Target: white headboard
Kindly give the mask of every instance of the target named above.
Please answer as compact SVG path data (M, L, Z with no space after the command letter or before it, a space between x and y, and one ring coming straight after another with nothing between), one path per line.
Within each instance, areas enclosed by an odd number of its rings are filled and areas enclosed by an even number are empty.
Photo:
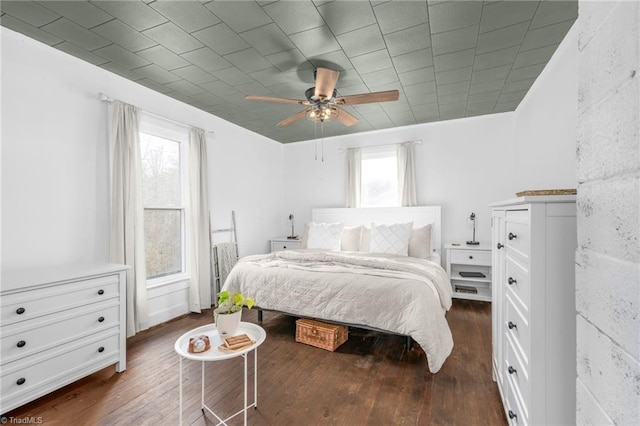
M343 222L346 226L365 225L369 225L373 222L388 224L394 223L413 222L414 227L428 224L432 224L432 245L435 252L441 257L441 206L419 206L417 207L395 207L373 208L318 208L312 209L312 221L329 223L336 222Z

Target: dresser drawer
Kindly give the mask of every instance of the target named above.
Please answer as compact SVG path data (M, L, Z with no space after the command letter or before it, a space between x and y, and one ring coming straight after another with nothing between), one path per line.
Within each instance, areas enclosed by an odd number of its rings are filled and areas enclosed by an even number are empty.
M461 264L474 265L491 266L491 252L487 251L463 250L451 250L449 251L451 258L449 263Z
M515 300L519 302L524 311L528 311L530 302L530 283L528 267L522 265L512 257L506 255L505 270L505 281L504 285L512 294Z
M508 334L505 340L505 347L504 374L508 379L511 388L514 394L520 401L521 408L525 417L529 416L530 397L531 393L529 372L517 353L513 340Z
M48 389L59 387L72 381L81 372L96 371L117 361L119 350L118 344L119 338L117 329L108 333L106 332L92 339L86 339L65 347L61 347L11 363L3 368L0 383L0 392L3 410L17 405L26 400L32 399L46 393Z
M505 382L506 383L505 400L505 405L507 412L507 419L510 426L524 426L529 425L527 413L522 407L522 402L514 389L513 381L508 377Z
M530 247L531 243L530 234L530 228L528 223L524 222L507 220L505 224L505 243L507 251L514 250L528 260L530 253Z
M20 321L24 321L75 307L118 297L119 280L117 274L98 278L41 288L36 291L21 291L3 296L0 307L2 324L6 325Z
M80 338L86 337L119 324L119 312L118 299L82 308L71 309L47 316L5 326L0 328L1 336L0 352L3 365L13 361L53 347L66 344Z
M510 335L517 350L522 359L523 363L527 366L529 365L530 343L530 330L528 318L525 317L520 311L508 293L505 299L505 312L504 321L505 327L504 329L506 334Z

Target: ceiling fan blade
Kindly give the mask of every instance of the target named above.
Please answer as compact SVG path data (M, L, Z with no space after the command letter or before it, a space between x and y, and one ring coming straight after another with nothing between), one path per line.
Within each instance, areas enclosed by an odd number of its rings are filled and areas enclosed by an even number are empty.
M339 74L339 71L332 70L325 68L316 68L316 75L315 88L314 95L316 99L327 100L333 97L333 93L336 85Z
M335 119L340 122L344 125L348 127L349 127L356 124L359 120L354 116L343 109L336 107L334 107L338 110L338 114Z
M347 96L340 97L335 99L335 105L353 105L369 103L375 103L382 102L395 101L399 99L399 90L391 90L389 91L385 91L359 94Z
M305 109L286 119L282 121L277 124L277 127L280 127L287 126L302 118L306 117L307 110Z
M271 102L283 103L292 104L299 104L306 105L310 103L305 100L300 100L284 98L273 97L253 95L246 95L245 98L247 100L253 100Z

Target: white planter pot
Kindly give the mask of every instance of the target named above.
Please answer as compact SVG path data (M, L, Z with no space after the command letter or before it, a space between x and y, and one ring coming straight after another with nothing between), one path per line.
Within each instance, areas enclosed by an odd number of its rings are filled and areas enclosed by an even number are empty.
M218 309L214 309L214 320L220 336L224 338L235 335L238 329L241 320L242 310L232 313L220 313Z

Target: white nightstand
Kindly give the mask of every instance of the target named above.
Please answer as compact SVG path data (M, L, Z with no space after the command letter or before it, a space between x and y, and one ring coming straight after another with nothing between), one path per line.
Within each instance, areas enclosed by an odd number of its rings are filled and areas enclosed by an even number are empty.
M270 240L271 252L286 250L292 250L301 248L301 241L298 239L289 239L286 237L278 237Z
M453 293L453 297L473 300L488 301L492 301L491 246L489 243L482 243L474 246L463 243L451 243L445 245L446 253L446 270L450 277Z

